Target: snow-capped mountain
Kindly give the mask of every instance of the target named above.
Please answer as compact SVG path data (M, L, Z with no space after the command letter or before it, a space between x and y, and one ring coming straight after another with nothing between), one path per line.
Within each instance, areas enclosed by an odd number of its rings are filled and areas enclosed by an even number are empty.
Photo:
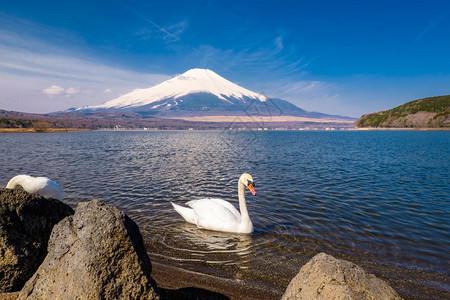
M185 110L192 111L198 110L203 111L236 109L252 101L265 102L266 98L265 96L251 91L237 85L208 69L192 69L184 73L155 86L144 89L137 89L129 93L100 105L82 107L75 110L78 111L123 110L136 112L155 111L181 111Z
M91 113L105 111L115 111L155 115L159 116L208 115L285 115L315 118L326 118L331 116L315 112L308 112L285 100L267 97L244 88L230 81L207 69L192 69L184 73L155 86L149 88L136 90L100 105L82 107L68 110L70 112Z

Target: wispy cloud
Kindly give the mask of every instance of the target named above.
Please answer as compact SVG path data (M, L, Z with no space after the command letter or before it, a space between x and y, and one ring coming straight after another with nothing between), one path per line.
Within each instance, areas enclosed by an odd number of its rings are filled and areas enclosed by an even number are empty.
M294 47L287 46L281 36L277 36L261 42L239 50L235 48L222 49L207 44L203 44L195 48L195 51L185 55L185 61L197 61L200 66L211 66L219 72L223 70L230 73L233 70L244 75L251 74L258 74L259 79L266 77L267 80L279 77L294 76L300 76L309 63ZM253 81L249 78L249 82Z
M448 16L446 15L440 15L432 20L415 38L412 43L413 46L417 41L418 41L425 35L435 27Z
M183 32L186 27L187 23L186 22L182 23L176 24L176 26L169 29L165 29L164 27L159 25L148 17L143 14L131 6L128 5L124 3L118 3L121 5L130 12L137 16L164 34L164 38L169 38L175 41L180 41L179 35ZM147 29L142 32L152 32ZM175 33L172 33L170 30L174 30Z
M77 57L68 51L45 43L33 37L15 34L4 30L0 30L0 91L0 104L2 109L32 112L48 112L66 109L70 107L97 104L104 102L136 88L150 87L169 78L165 75L144 73L113 67L96 62L94 59ZM111 85L115 87L114 92L110 89Z
M184 20L177 23L170 25L167 29L167 31L171 32L173 36L175 36L179 38L179 40L181 40L181 36L187 29L189 25L187 21L185 20Z
M277 52L275 53L278 53L283 50L283 41L281 36L279 36L275 38L274 43L276 47L275 51Z
M0 30L0 71L17 74L25 76L56 78L66 80L96 82L104 82L105 80L125 80L128 75L135 74L131 77L137 77L138 73L103 65L89 60L89 58L80 58L73 56L69 53L65 52L50 45L42 44L40 42L27 37L25 39L18 37L13 40L11 38L6 41L3 37L10 35L9 33ZM141 74L147 81L153 74ZM35 44L35 51L29 49L30 44ZM158 81L163 77L156 74L154 76ZM142 83L142 80L137 81Z

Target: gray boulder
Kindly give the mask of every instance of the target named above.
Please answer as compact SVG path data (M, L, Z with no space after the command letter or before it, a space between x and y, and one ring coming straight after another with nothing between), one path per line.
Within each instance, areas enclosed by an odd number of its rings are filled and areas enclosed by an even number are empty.
M74 215L66 218L54 227L48 244L48 255L35 274L25 285L19 295L19 299L160 299L156 293L156 284L150 276L151 266L138 226L127 216L115 208L99 200L93 200L89 202L79 203Z
M44 259L47 253L47 245L53 226L66 217L74 213L72 209L67 205L55 199L47 199L36 194L31 194L21 190L4 189L0 187L0 293L7 292L19 291L28 279L30 279Z
M359 299L402 299L387 283L371 274L369 274L359 266L348 261L336 259L333 257L324 253L320 253L315 256L306 264L301 268L299 274L292 279L281 300L294 299L325 299L329 300L334 299Z

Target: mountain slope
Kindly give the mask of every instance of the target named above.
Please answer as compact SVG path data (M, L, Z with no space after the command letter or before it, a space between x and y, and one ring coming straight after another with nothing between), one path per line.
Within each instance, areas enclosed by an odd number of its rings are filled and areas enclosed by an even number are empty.
M355 126L361 128L367 128L371 127L376 128L437 128L450 127L450 120L449 116L450 104L450 95L445 95L420 99L408 102L390 110L372 113L364 115L356 121Z

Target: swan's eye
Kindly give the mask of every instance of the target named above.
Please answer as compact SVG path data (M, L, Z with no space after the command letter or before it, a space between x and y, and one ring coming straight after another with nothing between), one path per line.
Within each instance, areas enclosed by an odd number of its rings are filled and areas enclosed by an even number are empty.
M253 181L249 180L247 182L248 187L250 185L254 187L255 187L255 185Z

